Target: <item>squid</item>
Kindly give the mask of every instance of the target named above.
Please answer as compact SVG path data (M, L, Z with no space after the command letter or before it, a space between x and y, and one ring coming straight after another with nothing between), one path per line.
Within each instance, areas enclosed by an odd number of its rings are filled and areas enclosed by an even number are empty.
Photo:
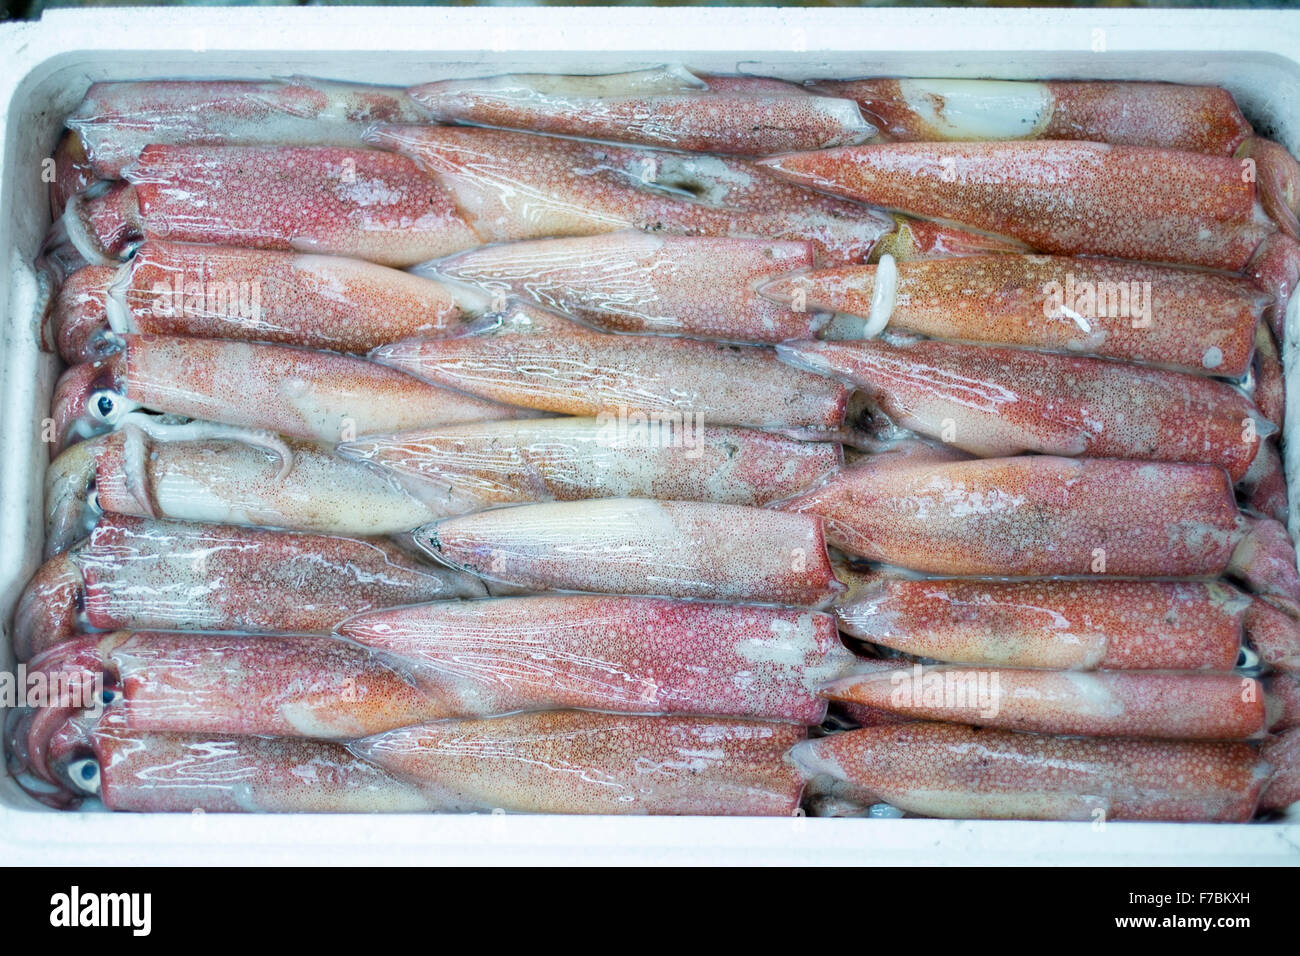
M1261 798L1261 809L1275 811L1287 811L1300 803L1300 726L1286 731L1265 742L1261 749L1262 757L1276 768Z
M44 343L47 350L57 350L69 365L96 360L117 349L123 335L154 334L264 342L362 354L380 345L413 336L434 337L465 332L481 304L471 293L356 258L150 240L141 244L129 261L117 266L86 266L70 275L57 292L45 324Z
M379 812L466 811L634 814L794 815L805 783L785 755L807 733L798 725L734 719L673 716L631 716L577 712L551 712L417 725L347 743L214 734L156 734L109 726L69 737L51 763L50 776L66 798L98 797L109 809L143 811Z
M1229 480L1223 469L1211 465L1066 458L1045 455L947 462L906 445L904 450L872 456L815 489L781 504L786 510L823 516L828 543L848 554L930 574L972 576L1236 577L1296 617L1300 617L1300 582L1294 551L1284 527L1273 518L1244 516L1238 510Z
M438 518L438 514L384 475L359 462L345 460L311 443L283 442L267 447L242 438L155 439L130 422L117 431L72 445L49 465L46 484L46 558L66 550L86 535L101 512L209 523L267 527L347 536L399 534Z
M827 264L862 262L887 250L897 258L977 252L1024 251L1022 244L938 225L900 220L873 209L785 183L748 161L646 148L595 143L487 129L379 125L366 134L369 144L405 154L429 171L455 201L483 242L597 235L632 228L653 233L812 242L818 254Z
M434 386L397 370L354 356L288 346L158 335L122 335L120 349L99 360L70 368L57 382L52 405L57 451L78 437L130 421L165 430L142 410L329 443L367 433L515 417L530 414L519 409Z
M889 141L1021 140L1025 139L1078 140L1126 145L1144 145L1232 156L1253 133L1229 92L1219 87L1144 82L1058 81L1037 82L978 79L903 79L873 78L856 80L816 80L811 87L818 92L854 100Z
M886 802L911 814L949 818L1114 821L1245 822L1253 817L1272 770L1255 748L1244 742L1223 742L1080 738L1037 735L943 723L916 722L878 726L828 736L795 745L790 757L807 775L847 783L862 804Z
M694 151L755 156L805 149L815 149L866 142L875 132L851 99L818 95L799 85L759 77L703 75L672 64L635 72L576 76L521 74L434 82L413 87L407 92L430 120L439 123L462 123Z
M485 399L543 411L582 416L643 414L658 421L684 419L714 424L821 433L835 432L845 423L849 390L826 377L781 363L770 350L679 338L609 334L575 329L561 334L529 334L506 328L493 334L473 334L453 338L408 340L379 347L370 353L371 359L429 382Z
M443 519L416 529L413 540L436 560L487 578L533 590L558 590L779 604L803 607L822 607L843 589L830 564L821 520L811 515L725 504L609 498L584 501L520 505Z
M815 250L810 242L660 235L623 230L596 236L531 240L485 246L416 268L415 273L446 283L466 285L486 296L510 295L570 316L594 328L612 332L649 333L761 343L813 337L828 316L781 306L758 294L757 287L785 273L812 268Z
M1245 159L1147 147L1060 141L956 143L889 143L792 154L760 160L758 164L791 182L915 215L931 216L1021 241L1040 252L1061 255L1093 255L1184 264L1248 274L1277 302L1271 316L1275 334L1281 337L1282 317L1300 274L1299 226L1296 219L1297 187L1268 163L1273 154Z
M837 567L836 574L850 588L835 604L840 629L853 637L914 656L938 661L1015 668L1213 671L1227 672L1249 660L1248 647L1271 667L1294 672L1300 668L1300 623L1279 609L1224 582L1184 581L1086 580L1001 581L960 578L917 579L877 572L863 573Z
M395 153L364 148L149 145L124 173L126 180L73 198L47 244L70 244L90 264L111 265L145 238L355 257L399 269L475 246L482 241L462 216L453 198L410 160Z
M776 278L759 288L759 293L785 305L796 301L811 316L824 309L836 313L834 320L822 328L822 338L854 340L877 335L882 328L950 341L1044 349L1154 364L1192 373L1238 379L1250 372L1257 330L1270 299L1246 278L1205 271L1085 257L992 255L899 262L891 268L874 265L847 265Z
M412 494L446 514L469 512L505 504L608 497L636 497L757 505L785 499L819 484L840 468L844 459L840 445L829 442L806 442L748 429L719 426L623 421L608 415L605 419L569 417L461 425L408 433L369 436L337 445L337 454L392 471Z
M337 635L411 664L411 672L422 685L435 687L451 716L484 716L527 710L581 709L619 712L750 717L815 725L825 718L826 703L816 695L818 685L848 672L857 658L840 642L834 619L829 614L772 607L610 596L547 595L470 601L445 601L364 613L338 625Z
M883 661L868 670L830 682L822 690L824 696L915 719L938 720L1011 730L1095 737L1113 737L1222 740L1262 738L1277 720L1280 712L1257 679L1229 673L1101 670L1091 672L981 667L962 664L925 665Z
M932 340L910 341L819 342L809 340L778 345L778 354L789 363L841 379L866 392L879 409L900 426L982 457L1005 457L1023 452L1177 462L1200 462L1221 465L1235 482L1252 477L1270 461L1258 453L1275 429L1246 396L1229 384L1201 376L1093 358L992 346L973 346Z
M151 630L325 633L350 616L378 608L440 599L485 597L487 592L479 579L421 562L384 539L354 538L155 520L109 513L100 516L87 540L43 564L22 593L14 617L13 646L16 657L24 661L81 631Z

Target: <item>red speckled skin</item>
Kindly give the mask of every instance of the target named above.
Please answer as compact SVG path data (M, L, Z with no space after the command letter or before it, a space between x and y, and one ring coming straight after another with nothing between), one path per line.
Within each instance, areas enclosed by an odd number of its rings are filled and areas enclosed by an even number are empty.
M390 266L404 267L478 245L480 240L436 181L403 156L376 150L327 147L195 147L150 145L124 173L136 192L143 234L148 238L351 256Z
M1203 821L1245 822L1251 818L1267 777L1267 766L1248 743L1229 743L1052 737L937 723L905 723L837 734L797 746L791 756L809 772L823 772L854 783L884 801L918 815L957 818L1071 820L1095 820L1099 810L1106 820Z
M88 267L73 274L60 291L51 320L64 361L74 364L101 357L112 346L102 338L108 327L106 289L117 279L129 321L128 332L257 341L357 353L406 337L454 334L464 330L468 317L453 291L438 283L358 259L148 240L124 266L124 277L110 267Z
M967 579L916 579L858 575L851 587L851 603L838 603L836 613L841 629L852 636L920 657L945 661L999 666L1080 669L1232 670L1238 657L1245 614L1252 600L1228 584L1199 582L1056 580L1011 582Z
M104 805L113 810L147 812L190 812L199 809L209 812L412 812L436 809L417 787L393 779L389 774L352 754L342 745L312 740L221 735L206 733L191 735L141 733L121 728L100 728L92 735L93 755L99 764L101 795Z
M1238 379L1249 371L1256 327L1269 299L1247 278L1116 260L1063 257L1000 255L959 257L899 263L896 301L888 328L946 340L1018 346L1084 353L1172 367L1191 372ZM760 291L783 303L801 289L809 310L824 309L864 317L870 313L876 266L861 265L819 270L803 275L775 280ZM1151 283L1142 301L1150 306L1150 324L1134 313L1103 315L1110 303L1103 296L1094 313L1078 319L1056 306L1077 307L1047 293L1051 282L1064 289L1069 276L1079 297L1088 289L1132 289L1132 283Z
M535 590L569 590L613 594L643 594L682 598L746 601L813 607L823 606L844 587L835 577L827 556L821 521L811 516L732 505L610 498L587 501L523 505L450 518L416 530L415 541L435 557L493 579Z
M324 635L251 635L119 631L104 635L79 638L54 646L31 662L31 670L54 670L66 665L63 659L75 656L87 667L86 654L93 654L107 686L121 689L122 697L107 707L123 725L140 731L177 733L204 732L339 739L352 738L453 715L448 703L415 682L400 664L346 641Z
M779 306L754 291L761 282L814 265L813 244L713 237L655 236L629 230L597 236L526 241L481 247L428 266L428 274L475 286L488 295L509 293L566 314L595 327L609 331L686 335L734 341L769 342L811 337L826 317L813 311L796 311Z
M1292 805L1300 802L1300 726L1270 739L1261 748L1261 756L1274 767L1273 775L1261 799L1261 809L1283 811Z
M351 619L338 627L339 635L416 664L413 673L422 686L433 687L459 716L485 716L524 710L583 709L622 712L751 717L813 725L822 722L827 708L814 692L818 684L846 672L856 659L841 643L833 618L827 614L757 606L727 605L642 598L567 595L443 602L377 611Z
M1243 478L1272 429L1252 402L1231 385L1206 377L1100 359L1019 349L924 340L898 345L876 340L853 342L792 342L777 347L784 361L849 382L868 394L876 406L902 427L984 457L1004 457L1030 451L1058 455L1215 464L1224 468L1235 482Z
M380 122L419 123L421 114L400 88L294 78L269 81L146 81L93 83L82 102L68 119L68 126L79 134L98 177L109 179L121 178L124 168L150 144L190 145L361 146L361 135L371 124Z
M823 689L823 695L926 720L937 720L1030 732L1109 737L1227 740L1259 738L1266 733L1271 722L1261 682L1229 673L1103 670L1090 672L978 667L967 665L895 665L883 662L872 672L837 680Z
M749 429L705 426L702 430L678 425L670 431L618 434L616 426L597 419L565 417L524 422L495 422L384 436L371 436L337 446L338 454L393 470L414 494L449 513L505 504L618 496L760 505L789 497L814 486L839 469L844 455L837 443L800 441Z
M880 239L895 228L893 220L875 210L789 185L750 163L718 157L603 144L486 129L388 126L370 131L367 142L407 154L438 178L484 241L591 235L631 228L657 233L811 241L827 263L865 262Z
M23 661L64 639L81 626L96 630L165 630L327 633L348 616L379 608L428 600L486 596L478 579L417 561L386 540L256 530L236 527L149 520L110 513L101 516L87 541L43 566L26 588L15 611L14 652Z
M438 516L433 510L364 465L334 456L313 445L290 443L293 462L288 474L280 477L281 463L273 453L241 441L218 439L152 442L130 427L71 446L51 464L47 486L47 556L65 549L87 533L77 527L84 518L85 496L92 483L101 510L129 515L223 524L249 525L342 535L386 535L406 531Z
M815 149L864 142L874 131L851 101L814 95L799 85L740 77L708 77L704 88L689 88L683 75L682 88L616 95L598 95L537 89L526 76L503 76L480 79L439 81L415 87L408 92L434 122L463 123L697 151L742 155L763 155L805 149Z
M75 132L67 131L61 137L53 155L54 165L54 178L50 183L49 197L52 220L57 220L62 214L69 200L89 187L97 177L86 154L81 138Z
M1263 241L1278 232L1257 203L1255 181L1243 181L1243 164L1235 158L1142 147L1059 141L1030 142L904 143L850 147L764 159L758 163L791 181L862 201L919 215L936 217L1021 240L1040 251L1066 255L1089 254L1203 266L1237 272L1244 270Z
M1087 141L1127 145L1147 145L1230 156L1252 131L1229 92L1219 87L1137 82L1051 82L1023 84L1027 87L1045 87L1049 97L1047 113L1040 125L1027 130L1024 138ZM817 82L816 88L832 95L854 99L887 138L899 141L919 141L945 138L909 105L896 79L868 79L864 80ZM935 97L934 107L942 114L942 98Z
M1228 566L1248 527L1239 515L1226 473L1214 466L1032 456L965 461L934 465L884 455L841 473L823 487L794 499L783 507L824 516L828 542L849 554L933 574L1035 576L1083 575L1196 577L1220 575Z
M791 815L797 809L804 781L784 757L791 746L805 737L805 729L797 725L717 718L669 716L652 717L559 711L468 721L445 722L401 729L350 744L350 750L395 775L420 786L448 809L595 814Z
M539 410L588 416L621 411L698 416L707 424L782 429L836 429L844 423L848 389L819 375L783 365L770 350L667 337L606 334L578 330L554 335L517 334L471 335L439 340L411 340L384 346L371 353L373 359L434 383L488 399Z
M274 431L287 436L331 442L361 434L521 416L519 409L434 386L400 371L353 356L288 346L170 336L122 335L122 349L97 362L68 370L57 385L51 411L61 437L66 440L74 423L88 416L88 407L102 390L112 391L145 408L201 420Z

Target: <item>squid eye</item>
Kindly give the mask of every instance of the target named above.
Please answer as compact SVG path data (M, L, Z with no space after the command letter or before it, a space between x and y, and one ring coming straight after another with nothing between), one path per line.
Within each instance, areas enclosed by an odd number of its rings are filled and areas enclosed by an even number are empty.
M92 395L89 400L90 412L102 420L107 421L111 418L116 407L114 399L111 393L101 391Z
M69 765L67 771L69 779L76 788L87 794L98 794L100 789L100 769L96 760L90 758L86 758L74 762Z

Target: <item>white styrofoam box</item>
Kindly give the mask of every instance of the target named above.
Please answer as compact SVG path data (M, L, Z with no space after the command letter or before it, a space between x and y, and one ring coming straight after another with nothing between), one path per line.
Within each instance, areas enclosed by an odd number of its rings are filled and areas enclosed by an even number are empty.
M54 360L38 352L32 314L36 291L29 265L49 224L41 161L53 149L61 123L92 81L155 78L262 78L294 74L394 84L513 71L607 72L677 61L706 71L753 73L791 78L878 76L1137 79L1219 84L1231 90L1254 125L1300 154L1300 12L908 9L222 8L55 11L38 22L0 25L0 264L0 314L4 320L0 372L0 620L6 628L22 585L38 564L42 532L42 475L49 454L38 433L53 385ZM467 815L361 816L59 813L39 808L6 777L0 780L0 858L11 864L469 862L1012 864L1016 863L1257 864L1300 863L1300 822L1224 825L888 820L564 817ZM1292 501L1299 499L1300 443L1291 442ZM1290 389L1288 434L1300 426L1300 401ZM1288 329L1285 358L1290 379L1299 329ZM7 637L0 645L0 664L11 665Z

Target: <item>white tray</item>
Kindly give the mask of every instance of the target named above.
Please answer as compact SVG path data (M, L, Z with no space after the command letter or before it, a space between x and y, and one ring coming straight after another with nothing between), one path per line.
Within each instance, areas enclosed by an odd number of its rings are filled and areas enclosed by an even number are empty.
M1206 11L851 9L286 8L152 9L51 11L38 23L0 24L0 265L0 316L4 317L0 371L0 620L6 628L21 588L38 563L41 540L41 482L49 451L39 440L39 422L48 412L55 363L35 348L30 263L48 226L46 187L39 174L63 120L93 80L271 76L294 74L405 84L437 78L514 71L602 72L676 61L714 72L751 72L788 77L893 75L1144 79L1219 84L1231 90L1254 125L1300 154L1300 12ZM7 864L532 862L894 864L1300 864L1300 823L1231 825L1051 823L876 820L494 816L278 816L58 813L39 808L6 777L0 780L0 859ZM1287 461L1293 502L1300 498L1300 442L1291 441ZM1288 437L1300 426L1300 398L1289 390ZM1298 330L1288 329L1284 358L1291 379ZM11 667L6 631L0 664Z

